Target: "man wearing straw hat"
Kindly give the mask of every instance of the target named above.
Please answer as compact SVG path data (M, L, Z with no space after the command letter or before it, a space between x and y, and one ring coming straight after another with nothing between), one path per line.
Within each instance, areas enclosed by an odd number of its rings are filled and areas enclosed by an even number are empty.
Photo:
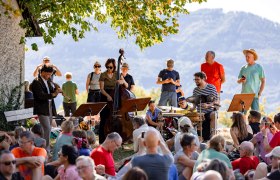
M241 93L254 93L255 97L252 103L251 108L253 110L259 111L259 97L261 96L264 89L265 83L265 76L263 68L261 65L256 63L257 58L258 60L258 55L254 49L245 49L244 51L243 49L244 56L245 54L247 64L242 67L239 74L237 82L242 84L242 89Z

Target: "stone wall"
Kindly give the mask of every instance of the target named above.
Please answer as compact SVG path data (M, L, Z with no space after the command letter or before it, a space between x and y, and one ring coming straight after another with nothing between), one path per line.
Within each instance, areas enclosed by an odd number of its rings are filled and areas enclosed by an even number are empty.
M1 12L0 21L0 88L3 88L7 92L20 84L24 81L24 61L25 55L24 44L19 44L21 37L25 36L25 31L18 25L22 17L20 15L16 16L12 14L8 18L8 16L4 14L5 10L0 4L0 14ZM16 0L12 0L12 7L18 7Z

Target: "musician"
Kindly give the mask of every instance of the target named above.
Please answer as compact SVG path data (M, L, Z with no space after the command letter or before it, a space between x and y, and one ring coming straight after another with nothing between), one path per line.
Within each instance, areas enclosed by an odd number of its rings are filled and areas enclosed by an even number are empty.
M33 80L32 84L32 88L34 99L34 115L38 115L41 126L42 125L44 132L44 138L46 141L46 146L48 149L49 145L49 141L51 130L52 117L56 115L56 110L55 106L54 99L62 90L60 88L56 89L55 90L53 86L49 80L53 74L53 70L54 70L52 66L48 64L42 66L41 71L41 75Z
M189 109L190 109L189 105L188 105L185 97L183 96L182 96L178 98L178 104L180 108L188 110Z
M218 99L218 94L216 89L215 86L206 82L206 74L203 72L198 72L194 74L194 80L196 84L197 87L193 89L193 96L194 96L200 99L202 103L197 103L199 102L194 103L193 110L196 106L198 112L200 112L200 108L201 108L201 112L205 114L205 119L202 124L203 132L202 134L204 141L209 140L210 138L211 133L214 132L215 124L215 120L214 107L213 109L214 103L217 103Z
M129 74L128 75L129 65L127 63L123 63L122 66L121 71L122 69L122 73L121 73L124 78L124 79L126 82L127 84L128 82L128 88L126 88L130 91L133 91L135 87L135 85L133 77Z
M101 65L97 60L94 64L94 71L88 74L86 84L86 90L88 93L87 103L88 102L100 102L101 94L100 90L100 86L99 82L101 71Z
M33 73L34 78L35 77L40 76L41 72L41 68L46 64L50 64L50 58L47 56L46 55L43 59L42 63L37 66ZM51 65L53 68L53 72L51 76L51 80L53 80L54 75L57 76L62 76L62 74L60 70L53 64Z
M162 124L161 119L162 113L160 109L156 107L155 102L156 101L151 100L148 104L149 109L147 110L146 115L146 120L148 125L157 128L157 127L160 128L162 127Z
M205 58L206 62L202 64L201 65L201 71L205 73L207 78L206 81L206 82L215 86L218 93L220 94L221 89L221 85L225 82L225 74L223 65L215 61L215 52L213 51L207 51Z
M65 73L66 81L67 82L63 83L62 88L64 96L63 101L63 107L65 116L68 117L70 116L70 111L73 115L75 113L77 104L76 99L76 95L80 94L79 93L78 90L77 85L76 83L72 81L72 73L70 72Z
M251 93L255 94L254 100L253 101L251 105L251 109L254 110L259 111L259 99L262 94L263 91L265 86L265 75L263 67L260 64L256 63L258 56L255 50L253 49L245 49L247 50L243 50L243 54L245 55L247 64L242 67L239 73L237 83L242 84L242 89L241 93Z
M162 84L161 94L158 106L166 106L168 101L171 106L177 107L177 99L176 86L180 86L180 80L179 73L173 69L174 67L174 62L172 59L168 59L170 60L167 60L167 68L160 71L159 76L158 74L157 84Z
M123 85L127 88L128 87L128 83L125 82L122 76L121 76L117 83L117 81L116 63L115 59L111 58L110 58L106 61L105 66L107 70L105 72L101 73L99 81L101 93L101 102L112 102L113 100L114 91L116 83ZM101 111L100 115L101 121L100 119L99 136L99 143L102 144L106 137L105 136L104 129L106 122L106 121L110 116L110 108L108 105Z

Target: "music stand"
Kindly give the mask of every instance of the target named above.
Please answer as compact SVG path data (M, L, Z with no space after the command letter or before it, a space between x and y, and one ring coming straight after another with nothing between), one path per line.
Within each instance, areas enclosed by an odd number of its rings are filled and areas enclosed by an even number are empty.
M241 111L244 115L245 110L247 111L251 106L252 103L255 96L255 94L235 94L228 109L228 112L239 111Z
M137 111L141 111L144 110L151 99L150 97L147 98L143 98L131 99L125 100L122 102L122 106L120 110L120 111L125 112L135 112L137 116Z

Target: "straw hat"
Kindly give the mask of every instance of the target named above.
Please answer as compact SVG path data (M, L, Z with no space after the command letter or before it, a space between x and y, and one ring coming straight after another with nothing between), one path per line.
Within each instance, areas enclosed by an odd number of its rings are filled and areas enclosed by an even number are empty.
M258 56L255 50L253 49L246 49L244 50L243 51L243 55L244 53L245 57L248 52L254 55L254 60L256 61L258 58Z
M128 63L123 63L122 66L122 68L126 68L129 69L129 67Z

